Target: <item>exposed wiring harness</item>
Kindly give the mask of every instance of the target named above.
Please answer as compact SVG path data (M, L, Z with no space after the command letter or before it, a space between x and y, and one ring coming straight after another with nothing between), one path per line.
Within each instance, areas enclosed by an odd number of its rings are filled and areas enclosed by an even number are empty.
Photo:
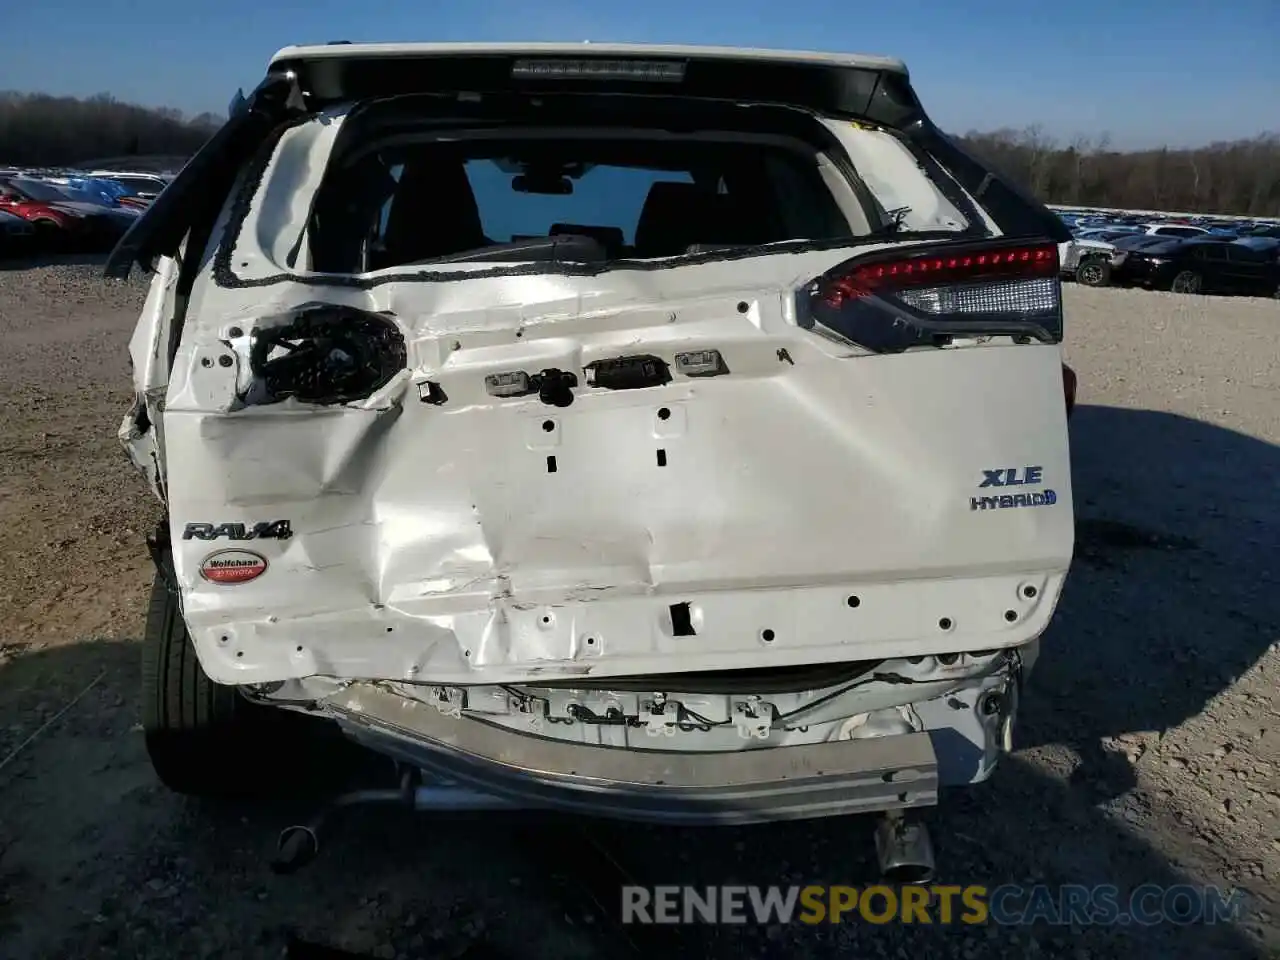
M872 673L786 713L774 713L772 723L780 723L838 698L854 689L875 682L894 684L911 684L921 682L891 673ZM618 708L611 708L601 715L580 704L571 704L567 709L568 717L545 717L549 722L570 724L575 721L598 725L612 725L638 727L645 725L638 717L628 717ZM673 705L676 709L676 727L682 731L697 731L706 732L716 727L732 725L733 719L714 721L674 701ZM525 704L537 698L508 686L501 687L509 696ZM792 727L787 729L803 729L803 727Z

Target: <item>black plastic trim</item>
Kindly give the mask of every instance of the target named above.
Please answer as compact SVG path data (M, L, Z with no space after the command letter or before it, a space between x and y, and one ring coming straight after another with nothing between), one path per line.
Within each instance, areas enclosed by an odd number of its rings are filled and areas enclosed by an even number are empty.
M107 278L126 279L135 263L148 270L158 256L175 255L185 235L204 217L215 217L225 201L244 162L258 150L280 124L303 117L300 94L294 75L273 73L267 76L243 105L206 143L123 236L109 255L104 271ZM204 251L193 251L199 257Z
M1015 237L1048 239L1056 243L1069 242L1072 238L1070 230L1052 210L1021 187L991 170L925 117L903 130L907 137L927 154L937 159L972 196L985 208L1004 234Z

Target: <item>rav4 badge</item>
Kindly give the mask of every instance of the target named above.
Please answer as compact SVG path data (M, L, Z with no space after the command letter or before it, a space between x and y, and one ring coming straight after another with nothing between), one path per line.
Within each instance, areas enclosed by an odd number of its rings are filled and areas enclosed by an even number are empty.
M215 552L206 557L200 564L200 573L203 578L211 583L228 585L248 582L255 579L265 572L268 566L266 558L254 552L236 549Z

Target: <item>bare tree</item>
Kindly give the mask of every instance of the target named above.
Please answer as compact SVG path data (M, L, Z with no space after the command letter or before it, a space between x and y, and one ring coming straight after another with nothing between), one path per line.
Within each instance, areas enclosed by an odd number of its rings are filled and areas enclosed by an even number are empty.
M1265 133L1248 140L1215 143L1195 149L1164 148L1124 152L1110 149L1110 135L1102 134L1090 150L1088 140L1080 137L1067 147L1058 148L1037 127L1017 133L1005 130L992 133L971 132L959 139L1004 175L1020 182L1045 201L1130 209L1156 209L1258 216L1280 216L1280 132Z
M178 110L148 108L119 102L106 93L83 99L0 91L0 163L34 166L71 165L94 156L126 156L144 154L164 154L191 156L217 128L218 122L206 114L188 122Z

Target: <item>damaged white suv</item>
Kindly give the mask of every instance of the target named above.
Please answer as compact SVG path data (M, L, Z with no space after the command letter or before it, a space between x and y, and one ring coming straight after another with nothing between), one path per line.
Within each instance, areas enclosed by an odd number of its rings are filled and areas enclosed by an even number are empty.
M981 782L1008 747L1020 693L1071 563L1073 527L1057 245L1070 237L1055 215L965 153L927 118L899 61L872 57L675 46L334 44L281 50L263 81L118 246L107 271L117 277L139 263L155 274L131 347L137 398L120 436L167 511L153 546L158 569L146 643L146 739L159 778L181 792L212 793L242 787L263 751L284 749L262 731L270 706L334 721L347 735L403 763L403 798L420 806L523 804L669 822L735 822L912 809L936 803L938 786ZM929 855L885 842L885 864L925 869Z

